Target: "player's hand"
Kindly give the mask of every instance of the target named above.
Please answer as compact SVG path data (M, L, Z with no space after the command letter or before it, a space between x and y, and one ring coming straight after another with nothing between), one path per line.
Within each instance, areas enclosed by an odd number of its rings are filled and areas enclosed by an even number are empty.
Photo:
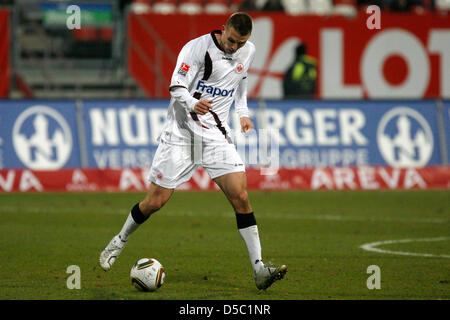
M251 130L253 129L253 125L249 117L243 117L241 118L240 119L241 129L243 133L247 133Z
M194 112L197 114L203 115L209 112L210 109L212 109L212 105L210 104L214 101L212 100L199 100L194 107Z

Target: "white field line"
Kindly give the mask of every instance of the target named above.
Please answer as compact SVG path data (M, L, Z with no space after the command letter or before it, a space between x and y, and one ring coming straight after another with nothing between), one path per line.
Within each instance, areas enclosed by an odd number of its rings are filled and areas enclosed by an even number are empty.
M368 218L364 217L333 215L323 215L319 214L315 215L306 215L291 213L284 213L280 215L275 214L259 213L255 217L274 218L282 218L298 220L314 220L337 221L392 222L417 223L448 223L450 219L428 218L400 218L372 217ZM450 258L450 255L439 254L416 253L386 250L375 248L379 246L396 243L402 243L426 241L442 241L449 240L450 237L439 237L437 238L390 240L370 243L359 246L361 249L374 252L389 254L393 254L411 256ZM212 217L210 216L221 217L233 217L232 212L221 212L201 213L190 211L178 211L167 211L161 214L171 216ZM79 213L83 211L81 208L55 208L50 207L45 209L45 211L51 213ZM127 215L129 213L127 209L117 209L97 208L96 210L103 213ZM0 215L5 213L8 214L15 213L19 210L15 207L10 207L4 206L0 208ZM26 208L25 211L39 213L43 211L41 208Z
M434 218L402 218L378 217L374 216L368 217L325 214L311 214L291 213L293 212L279 214L275 213L266 213L256 212L254 217L268 218L302 220L336 221L361 222L392 222L415 223L437 223L435 224L449 223L450 219ZM16 207L8 206L0 206L0 214L9 214L17 212L40 213L40 212L57 213L83 213L83 208L61 208L49 207L44 209L42 208L33 208L29 207L24 209L17 209ZM207 212L196 212L189 210L177 210L175 211L162 209L158 214L171 216L212 217L235 217L232 210L224 212L215 211ZM116 208L112 209L106 208L97 208L91 209L102 213L127 215L130 211L130 209L123 208L125 209Z
M384 245L400 243L420 242L443 241L450 240L450 237L438 237L434 238L427 238L411 239L391 240L376 242L369 243L361 245L360 248L364 250L381 253L388 254L392 254L409 256L430 257L446 258L450 258L450 255L442 254L417 253L410 252L398 251L386 250L378 248L379 246Z

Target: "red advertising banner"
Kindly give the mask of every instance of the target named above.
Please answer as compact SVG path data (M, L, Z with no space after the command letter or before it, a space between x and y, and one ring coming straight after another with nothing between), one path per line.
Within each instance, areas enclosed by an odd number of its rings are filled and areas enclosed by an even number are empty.
M423 168L362 167L340 167L296 169L280 169L270 175L261 175L260 169L247 169L247 181L249 190L370 190L393 189L407 190L416 189L450 189L450 166L431 166ZM148 185L146 178L147 170L137 169L65 169L54 171L41 171L22 169L12 169L8 170L0 170L0 192L98 192L102 191L113 192L136 191L147 191ZM220 190L210 178L206 170L198 169L191 180L180 186L177 190Z
M380 17L380 29L371 29L370 15L360 11L357 17L351 19L340 16L291 16L280 13L254 13L254 29L250 39L256 46L257 52L248 77L249 93L250 98L278 99L285 97L283 89L283 77L296 58L296 49L299 44L306 44L306 54L316 62L316 66L311 72L317 76L315 97L325 99L417 99L443 97L450 98L450 19L446 16L429 13L423 15L382 13ZM168 87L179 50L191 39L220 28L227 19L226 15L209 16L199 15L186 15L130 14L128 21L128 44L129 71L150 97L169 97Z
M9 12L5 10L0 10L0 98L7 98L9 94L10 69L9 64Z

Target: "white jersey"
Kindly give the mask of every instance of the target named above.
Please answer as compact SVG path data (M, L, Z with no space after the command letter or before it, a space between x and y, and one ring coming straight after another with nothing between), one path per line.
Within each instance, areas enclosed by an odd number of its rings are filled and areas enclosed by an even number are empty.
M167 119L160 136L163 141L175 144L191 144L194 135L200 135L203 143L222 143L226 142L231 143L230 129L228 123L229 110L234 100L236 110L240 117L248 116L247 99L247 72L253 60L255 52L255 45L249 41L242 47L232 54L226 54L221 48L215 36L222 31L214 31L209 34L204 35L190 41L183 47L178 56L177 63L171 79L170 90L180 87L186 88L194 99L186 104L172 97L168 108ZM196 100L213 100L210 112L204 115L199 115L193 112Z

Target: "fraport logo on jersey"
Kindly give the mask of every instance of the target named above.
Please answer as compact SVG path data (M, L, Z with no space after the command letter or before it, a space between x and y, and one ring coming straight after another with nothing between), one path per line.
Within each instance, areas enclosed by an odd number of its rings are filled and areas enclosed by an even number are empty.
M44 106L33 106L20 114L14 124L12 138L14 148L18 157L28 168L35 169L58 169L64 166L70 156L72 149L72 136L70 127L62 115L50 107Z
M418 112L410 108L401 106L393 109L386 113L380 120L377 131L377 140L380 153L388 164L394 166L413 166L418 167L425 166L429 161L433 151L433 144L434 140L432 131L426 119Z
M196 90L212 94L212 97L221 96L225 97L229 95L231 98L233 94L235 89L228 90L219 88L220 87L209 86L205 84L205 81L199 80L197 86Z

